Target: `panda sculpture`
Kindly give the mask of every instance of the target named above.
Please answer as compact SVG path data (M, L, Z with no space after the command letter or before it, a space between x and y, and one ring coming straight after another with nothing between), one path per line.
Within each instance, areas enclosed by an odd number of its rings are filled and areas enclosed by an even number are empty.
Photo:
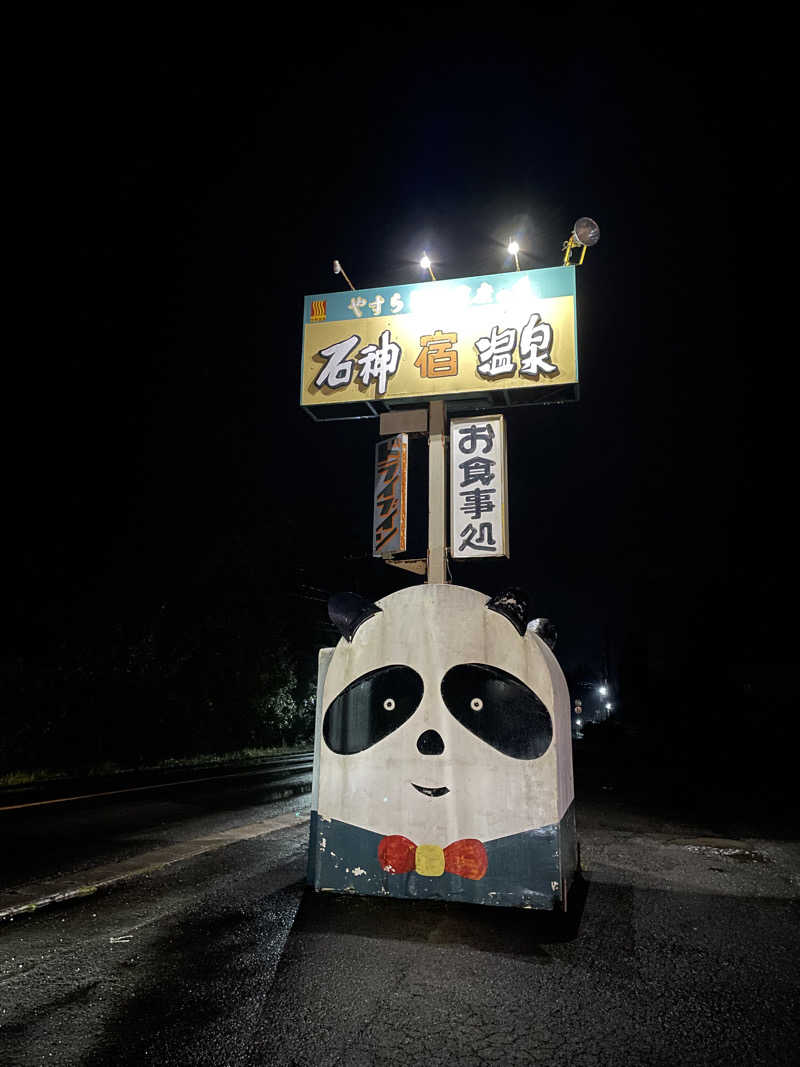
M332 596L328 611L343 636L334 650L321 650L308 874L314 889L411 898L434 898L517 907L562 909L577 868L569 697L566 682L551 649L555 632L546 619L528 625L526 596L517 589L492 598L473 590L453 585L429 584L402 589L373 604L351 593Z

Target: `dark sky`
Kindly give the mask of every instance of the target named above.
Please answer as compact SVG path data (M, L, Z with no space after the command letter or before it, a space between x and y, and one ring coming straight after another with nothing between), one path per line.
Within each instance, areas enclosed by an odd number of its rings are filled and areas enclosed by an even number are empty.
M69 623L76 613L146 611L201 569L302 567L304 582L334 592L343 582L380 596L410 579L369 558L374 421L315 424L298 406L303 295L339 288L330 263L338 256L358 288L416 282L421 249L430 251L439 278L491 273L509 266L502 243L519 232L523 267L555 266L574 219L587 213L601 224L601 240L577 273L582 399L571 406L519 408L509 413L511 560L455 565L454 580L492 593L510 583L529 588L534 613L555 619L565 660L598 662L607 637L614 656L630 634L667 617L679 643L712 630L735 641L736 616L768 615L780 600L785 534L775 519L774 494L788 491L781 470L790 432L783 428L775 246L788 202L788 178L769 161L780 135L782 91L769 52L772 29L732 31L723 43L716 22L700 12L667 27L610 17L596 23L485 11L478 26L457 10L374 19L341 10L327 23L301 18L270 38L136 43L115 33L100 48L78 32L57 57L33 56L27 73L20 168L34 310L28 318L12 477L19 492L18 537L9 556L17 614ZM785 659L780 632L763 628L730 658Z

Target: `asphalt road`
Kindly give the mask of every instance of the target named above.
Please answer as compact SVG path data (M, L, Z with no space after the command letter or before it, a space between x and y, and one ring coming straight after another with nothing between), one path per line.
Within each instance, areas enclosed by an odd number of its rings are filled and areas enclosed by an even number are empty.
M800 848L790 840L721 837L717 826L638 809L624 798L579 784L578 816L585 881L582 906L565 926L542 914L456 905L311 894L304 886L308 796L261 805L257 815L269 831L160 868L103 893L6 922L0 929L0 1062L18 1067L36 1064L102 1065L409 1064L787 1064L796 1062L800 939ZM252 825L255 811L243 804L239 814ZM227 823L234 805L230 796L220 817Z
M103 864L113 864L241 826L259 821L266 802L310 792L312 753L271 758L256 766L195 769L77 781L44 783L30 788L0 791L0 838L3 843L3 861L0 870L0 914L14 903L14 898L44 882L67 878Z

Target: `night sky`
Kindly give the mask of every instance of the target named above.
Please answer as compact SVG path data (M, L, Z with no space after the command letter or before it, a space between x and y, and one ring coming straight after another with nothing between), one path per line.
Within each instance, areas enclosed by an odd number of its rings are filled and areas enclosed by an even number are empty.
M33 305L25 332L12 478L15 500L8 619L12 645L85 622L148 614L202 574L292 572L303 589L381 596L416 579L370 558L371 482L377 420L316 424L298 406L303 295L342 288L330 266L339 257L357 288L420 282L419 255L427 248L439 279L497 272L511 267L504 243L518 234L522 268L555 266L576 217L598 220L602 238L577 271L581 398L576 405L521 407L508 412L510 560L453 564L453 580L491 594L512 583L529 589L533 613L555 620L563 662L599 668L607 651L614 669L633 638L648 643L650 657L712 658L715 672L740 662L789 662L792 652L782 621L789 528L773 501L790 499L779 293L790 178L774 160L784 94L768 51L772 29L744 30L723 43L713 19L701 13L659 28L612 17L596 23L484 11L479 26L458 10L375 19L340 10L339 18L298 20L270 39L136 44L119 34L98 49L79 33L59 57L32 59L20 157ZM411 486L412 524L424 518L425 486Z

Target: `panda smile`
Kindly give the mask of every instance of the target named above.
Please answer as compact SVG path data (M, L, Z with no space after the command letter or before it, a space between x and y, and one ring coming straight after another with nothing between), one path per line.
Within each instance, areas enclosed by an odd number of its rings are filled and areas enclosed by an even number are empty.
M427 796L434 797L440 797L450 792L449 787L426 787L412 783L413 787L421 793Z

